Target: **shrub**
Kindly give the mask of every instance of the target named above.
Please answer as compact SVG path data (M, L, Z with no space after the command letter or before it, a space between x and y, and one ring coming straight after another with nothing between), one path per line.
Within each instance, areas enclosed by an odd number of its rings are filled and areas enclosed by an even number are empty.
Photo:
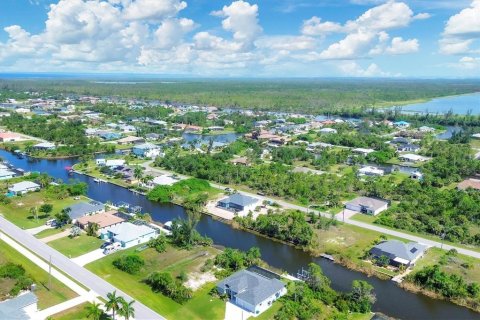
M121 256L123 257L118 258L113 261L113 265L117 268L121 270L130 274L134 274L138 272L144 265L145 264L143 259L139 256L135 254L130 254L132 255Z

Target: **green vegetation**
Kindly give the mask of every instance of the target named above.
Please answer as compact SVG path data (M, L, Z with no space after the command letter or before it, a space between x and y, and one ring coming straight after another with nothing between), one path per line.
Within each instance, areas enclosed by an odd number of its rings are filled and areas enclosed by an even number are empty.
M95 250L99 248L103 242L102 240L94 237L88 236L85 234L81 234L80 236L72 238L70 237L66 237L51 241L48 245L68 257L74 258Z
M159 292L168 297L169 297L176 302L182 304L186 302L192 298L193 294L192 290L184 286L181 281L172 277L170 273L166 272L154 272L148 276L144 281L151 287L153 292Z
M25 276L32 280L37 285L35 293L39 300L38 305L39 309L41 310L68 300L74 298L76 294L55 278L49 279L48 273L36 265L0 239L0 265L10 264L19 265L25 270ZM0 281L0 295L8 294L15 284L15 282L10 279L2 279ZM51 287L48 286L51 280Z
M227 248L221 253L217 255L214 261L215 265L224 269L225 269L227 274L252 266L252 265L259 264L261 256L260 251L257 247L253 247L248 250L249 251L243 252L236 249Z
M192 178L190 179L182 180L173 184L172 186L157 186L148 193L147 198L152 201L165 202L179 201L182 202L187 201L193 197L196 197L200 194L206 193L210 193L217 189L212 188L208 182L204 180Z
M33 284L33 280L26 275L26 272L22 265L19 265L9 262L5 264L0 264L0 281L4 285L0 286L2 289L0 292L0 300L4 300L8 296L14 297L18 295L21 290L28 290L31 286ZM8 288L10 290L7 292Z
M87 309L86 309L90 303L85 302L74 307L63 311L56 314L52 316L52 320L65 320L78 319L76 320L82 319L86 319L88 318L87 313Z
M112 264L117 268L121 270L130 274L134 274L139 272L139 270L143 267L145 263L143 259L139 256L135 254L128 254L130 255L125 255L118 258L114 260Z

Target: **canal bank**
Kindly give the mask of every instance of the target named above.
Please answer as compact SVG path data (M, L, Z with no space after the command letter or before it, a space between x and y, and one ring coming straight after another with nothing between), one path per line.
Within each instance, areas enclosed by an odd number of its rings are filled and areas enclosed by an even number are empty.
M200 234L210 237L216 245L246 250L255 246L260 248L263 260L273 267L295 274L298 270L312 262L319 264L332 282L332 286L335 290L344 291L349 291L353 280L365 280L374 286L377 300L372 311L381 312L390 316L403 319L479 319L478 313L442 300L436 300L423 295L412 293L404 290L391 281L385 281L356 272L330 262L322 258L316 258L301 250L248 232L243 230L235 229L228 225L203 214L197 228ZM14 165L27 171L38 171L47 173L53 177L67 181L74 179L87 183L89 188L88 197L103 202L111 201L115 203L123 201L143 208L144 212L150 213L153 220L162 223L177 218L182 218L186 216L182 207L172 204L164 204L152 202L141 195L133 193L126 189L111 184L94 182L92 178L82 175L76 175L70 176L65 168L70 167L76 162L72 159L52 160L43 160L27 158L19 159L14 155L0 149L0 157Z

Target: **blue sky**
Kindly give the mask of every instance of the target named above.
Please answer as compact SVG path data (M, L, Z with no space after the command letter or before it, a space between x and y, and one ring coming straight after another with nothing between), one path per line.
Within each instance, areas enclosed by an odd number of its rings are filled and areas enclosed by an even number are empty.
M414 77L460 78L480 76L480 0L240 0L234 1L210 0L1 0L0 5L0 70L8 72L92 72L151 73L165 75L232 77Z

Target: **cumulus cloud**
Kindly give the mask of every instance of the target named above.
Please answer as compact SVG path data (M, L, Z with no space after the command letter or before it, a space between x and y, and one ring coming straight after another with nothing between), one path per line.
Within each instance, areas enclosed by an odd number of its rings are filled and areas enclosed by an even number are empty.
M338 64L339 70L345 75L357 77L383 77L392 76L389 73L382 71L380 67L376 64L372 63L365 68L362 68L358 63L351 61L347 61Z
M472 44L480 39L480 0L473 0L468 8L463 9L458 13L450 17L445 26L442 38L439 42L440 48L440 52L446 54L465 54L471 52L472 48L471 49Z

